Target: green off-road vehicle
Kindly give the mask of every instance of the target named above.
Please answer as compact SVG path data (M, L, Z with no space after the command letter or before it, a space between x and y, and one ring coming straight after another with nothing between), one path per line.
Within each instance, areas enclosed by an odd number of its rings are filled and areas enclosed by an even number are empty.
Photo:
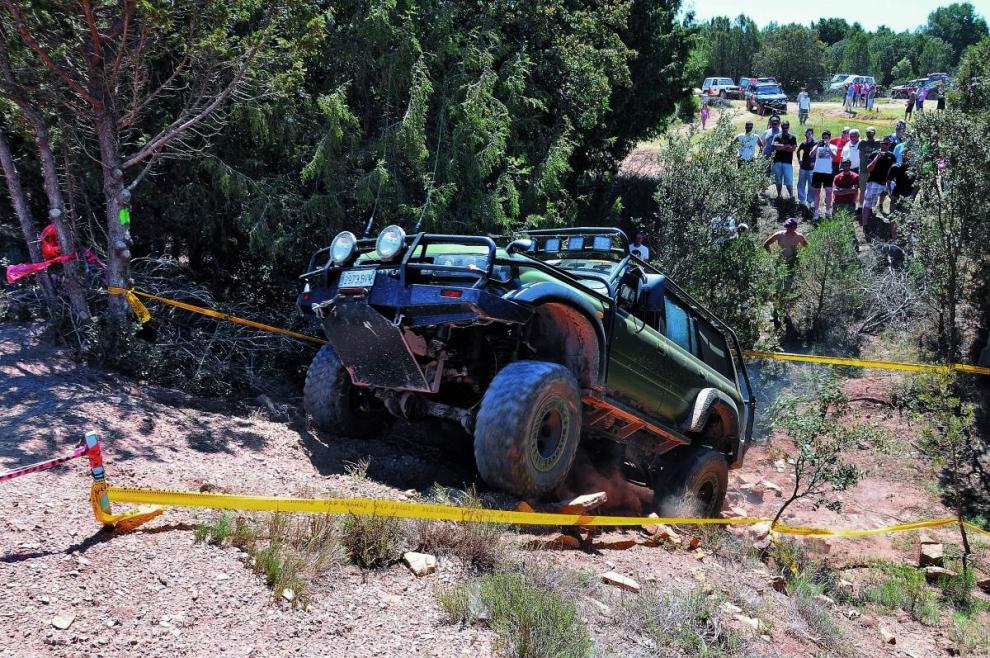
M736 336L730 328L648 264L631 254L625 233L615 228L583 228L530 231L501 247L488 237L404 233L399 226L388 226L374 241L343 232L312 257L298 303L301 313L321 322L329 343L314 358L306 378L304 405L318 428L346 437L371 436L393 417L412 419L438 418L456 422L474 437L474 455L480 475L490 485L522 497L546 496L563 483L581 445L594 459L617 455L626 478L654 487L657 502L688 494L698 499L701 514L717 515L724 501L728 469L740 466L752 432L754 400Z

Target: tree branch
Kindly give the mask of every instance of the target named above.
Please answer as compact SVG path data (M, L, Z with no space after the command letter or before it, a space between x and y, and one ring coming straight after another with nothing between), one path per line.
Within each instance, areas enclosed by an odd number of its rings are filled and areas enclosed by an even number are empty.
M7 9L14 21L15 26L24 43L41 59L45 66L57 75L73 91L81 98L87 102L96 110L102 110L104 106L102 101L89 94L85 88L68 74L63 67L56 63L34 38L23 21L19 9L9 0L0 0Z

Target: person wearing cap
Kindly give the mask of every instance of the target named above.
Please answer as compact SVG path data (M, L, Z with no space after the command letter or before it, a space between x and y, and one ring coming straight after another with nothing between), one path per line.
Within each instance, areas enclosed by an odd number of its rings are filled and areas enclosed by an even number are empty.
M738 162L741 167L743 162L750 162L755 159L757 150L759 146L759 137L753 131L754 125L752 121L746 121L745 126L745 132L736 136Z
M794 153L797 148L797 141L795 136L789 133L789 121L783 121L780 125L781 131L774 139L772 145L773 162L772 169L778 199L782 198L782 189L786 189L791 200L795 196L793 188L793 165Z
M831 217L833 199L832 190L834 176L833 169L833 159L836 153L836 146L832 143L830 131L825 130L814 151L814 162L812 171L813 209L813 220L818 220L820 211L820 198L823 189L825 197L825 217Z
M810 96L807 92L806 88L802 87L799 94L798 93L797 101L799 112L799 125L805 125L809 116L811 107L811 101Z
M866 129L866 139L859 142L859 160L860 192L859 205L862 206L864 202L869 174L867 167L875 155L880 149L880 141L876 139L876 128L871 126Z
M780 255L788 266L793 266L796 261L797 255L800 249L807 246L807 240L803 235L797 232L798 220L793 217L788 217L783 224L783 229L776 232L767 238L763 245L768 253L773 253L771 248L774 243L780 246Z
M831 139L831 144L835 146L836 149L832 159L833 167L832 173L836 174L839 172L843 149L849 141L850 127L847 126L843 128L840 136L835 137Z
M894 157L891 151L891 140L886 136L880 145L880 149L871 159L867 167L868 176L867 191L864 199L862 215L862 225L865 231L871 231L871 216L875 208L881 208L883 200L887 193L887 183L890 177L890 171L895 161ZM891 224L891 238L896 237L896 225Z
M833 203L833 212L838 212L844 210L854 215L856 210L856 203L859 186L859 174L852 169L850 159L842 160L840 171L833 179L832 189Z

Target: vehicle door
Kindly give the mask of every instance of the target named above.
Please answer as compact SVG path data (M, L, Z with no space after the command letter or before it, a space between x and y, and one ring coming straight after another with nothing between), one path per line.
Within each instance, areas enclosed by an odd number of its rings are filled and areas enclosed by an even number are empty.
M675 303L668 306L665 300L664 308L655 312L634 312L630 309L617 308L607 382L608 394L619 401L672 424L679 422L689 413L694 400L704 381L703 366L679 345L697 350L696 330L686 310Z

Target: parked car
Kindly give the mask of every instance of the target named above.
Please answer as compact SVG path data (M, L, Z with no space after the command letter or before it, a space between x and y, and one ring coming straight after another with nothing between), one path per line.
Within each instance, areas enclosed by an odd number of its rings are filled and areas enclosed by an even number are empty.
M892 87L891 92L891 98L898 99L896 98L906 99L912 91L916 91L919 87L927 81L927 78L920 78L918 79L911 80L904 84Z
M745 94L749 89L757 84L768 83L776 83L776 79L771 76L769 77L750 77L740 78L738 87L739 87L742 98L745 98Z
M946 73L932 73L925 77L912 80L904 84L892 88L891 93L891 98L907 98L911 91L916 91L923 87L930 90L935 86L939 84L946 84L950 76Z
M745 97L747 110L756 112L762 115L772 111L782 114L787 113L787 97L780 85L775 82L762 82L749 87Z
M489 485L523 498L551 494L572 469L579 444L603 467L613 463L629 480L654 486L657 508L685 498L698 502L698 516L717 517L724 501L729 469L741 467L752 433L755 401L738 341L731 328L656 269L633 254L624 232L614 228L565 228L527 231L502 247L485 235L407 234L394 224L372 239L360 239L346 230L311 258L297 303L302 315L322 324L328 343L317 352L305 377L304 406L318 428L345 437L367 437L382 429L393 416L413 420L436 418L461 425L472 438L477 471ZM450 431L451 440L471 438Z
M829 91L835 91L844 90L849 85L857 83L875 85L876 83L874 76L867 76L852 74L837 74L830 80L829 87Z
M709 77L704 80L701 90L703 96L711 97L730 98L736 99L741 98L741 92L738 86L733 82L731 78L723 77Z

